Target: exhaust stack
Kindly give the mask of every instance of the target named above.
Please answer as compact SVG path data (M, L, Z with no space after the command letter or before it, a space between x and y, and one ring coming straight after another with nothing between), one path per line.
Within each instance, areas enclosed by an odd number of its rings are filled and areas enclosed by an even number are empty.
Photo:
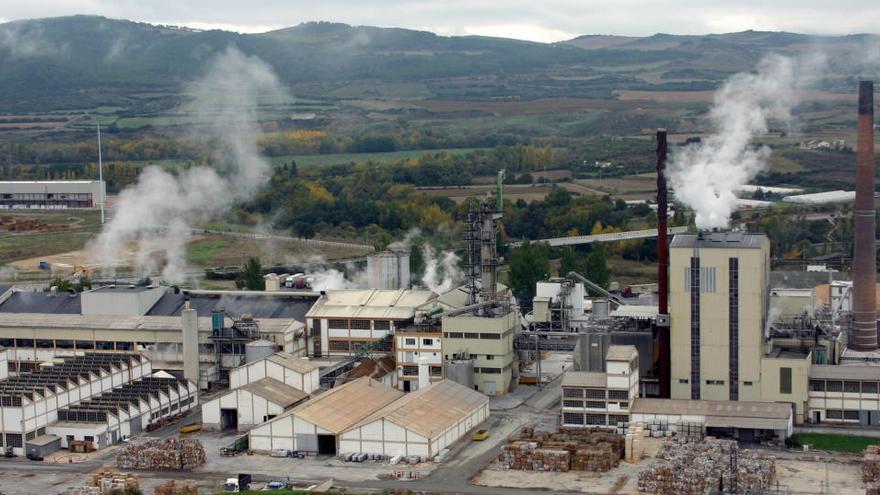
M667 187L665 173L667 158L667 133L665 129L658 129L656 134L657 144L657 220L658 238L657 242L658 256L658 310L657 321L659 364L659 386L660 398L670 398L670 381L671 377L670 368L670 335L668 305L668 258L669 254L668 243L667 214Z
M849 337L849 347L857 351L872 351L878 348L877 314L876 307L876 263L875 172L873 98L873 81L860 81L859 86L858 113L858 146L856 180L856 195L854 213L853 297L853 315L852 330Z

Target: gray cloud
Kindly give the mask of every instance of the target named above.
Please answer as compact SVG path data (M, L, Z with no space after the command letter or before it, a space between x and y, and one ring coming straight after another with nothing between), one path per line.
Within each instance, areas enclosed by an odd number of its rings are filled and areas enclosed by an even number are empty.
M47 0L36 2L0 0L0 13L6 20L76 14L94 14L154 23L163 23L252 32L259 32L316 20L338 21L352 24L423 29L449 35L476 34L548 41L555 41L583 34L649 35L654 33L695 34L730 32L752 29L824 34L845 34L877 31L880 20L880 3L875 0L846 0L836 3L817 0L779 0L772 2L753 0L719 0L711 3L700 0L643 1L635 0L595 1L547 0L539 3L529 0L330 0L323 2L296 0L265 0L258 2L244 2L229 0L152 0L146 3L126 0Z

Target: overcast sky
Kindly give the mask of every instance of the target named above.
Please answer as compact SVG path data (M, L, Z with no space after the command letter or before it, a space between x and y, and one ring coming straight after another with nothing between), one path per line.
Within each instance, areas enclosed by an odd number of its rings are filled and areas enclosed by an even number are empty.
M206 29L215 28L246 32L261 32L311 21L325 20L360 25L422 29L448 35L477 34L551 42L570 38L583 34L649 35L659 32L678 34L697 34L731 32L749 29L828 34L844 34L880 31L880 0L654 0L650 1L616 0L288 0L0 0L0 20L8 20L78 14L93 14L160 24L174 24Z

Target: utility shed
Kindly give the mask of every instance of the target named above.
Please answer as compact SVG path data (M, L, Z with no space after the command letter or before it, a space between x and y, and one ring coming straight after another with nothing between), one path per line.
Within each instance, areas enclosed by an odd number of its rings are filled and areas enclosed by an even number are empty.
M225 394L205 403L202 407L202 420L206 429L217 429L247 431L255 425L269 420L307 399L308 395L304 392L281 382L273 378L265 377L232 390Z
M319 388L320 384L319 367L310 361L297 357L285 352L278 352L265 358L248 363L230 371L229 383L231 389L238 388L266 377L273 378L282 383L308 394Z
M442 450L450 446L489 417L489 400L487 396L451 381L442 381L404 396L346 430L340 437L340 452L383 454L388 456L403 455L435 456Z
M747 441L770 437L788 438L793 433L793 408L791 403L744 401L731 401L636 398L630 409L632 422L642 422L649 423L655 421L669 425L669 430L676 431L679 426L686 424L690 426L701 425L707 434L723 436L730 436Z
M404 395L403 393L368 377L364 377L337 387L318 395L306 402L251 430L249 434L250 450L261 451L268 451L281 449L311 452L327 455L336 455L338 451L338 435Z

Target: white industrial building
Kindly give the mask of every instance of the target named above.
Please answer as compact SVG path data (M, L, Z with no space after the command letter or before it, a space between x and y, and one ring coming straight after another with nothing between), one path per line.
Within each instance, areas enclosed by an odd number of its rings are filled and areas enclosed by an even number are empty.
M307 399L309 394L320 388L319 367L309 361L280 352L250 362L230 371L230 391L202 405L202 417L204 426L208 429L234 429L245 431L256 425L269 420Z
M443 381L442 329L438 328L430 328L425 331L416 327L408 327L399 331L394 335L396 356L398 385L405 392L415 391L420 388L419 379L419 366L428 366L427 374L431 383Z
M99 208L106 195L106 186L103 181L89 180L60 180L58 181L0 181L0 209L55 209L78 208Z
M855 201L855 191L834 190L816 193L786 196L782 198L782 201L788 203L813 205L834 203L851 202Z
M442 381L405 395L344 431L340 436L340 452L365 453L373 454L433 457L466 435L489 417L489 400L487 396L451 381Z
M876 425L880 424L880 371L880 366L866 365L848 365L844 366L826 365L812 365L809 372L809 381L808 420L815 423L833 423L857 425Z
M639 357L637 349L630 345L611 345L605 357L606 372L572 371L565 372L561 385L562 389L562 406L561 410L562 426L575 428L613 426L630 420L630 406L639 394Z
M256 425L270 420L292 407L307 399L308 395L300 390L285 384L273 378L265 377L239 387L203 404L202 409L202 421L205 429L215 429L247 431Z
M329 390L253 429L249 433L250 450L266 452L274 450L285 450L311 452L335 456L339 451L338 437L345 431L384 407L403 396L403 392L366 377L364 377Z
M793 432L794 411L791 403L744 401L671 399L658 399L636 398L631 407L631 422L656 423L667 425L669 431L677 432L680 428L699 429L704 433L712 435L731 436L747 441L754 441L761 438L773 437L783 439L790 437Z
M330 290L323 293L305 315L306 326L311 343L308 347L308 355L321 356L350 356L355 354L365 345L372 345L376 350L390 352L392 348L391 335L403 324L412 321L418 308L437 296L433 292L426 290Z
M66 447L74 440L90 442L93 448L103 448L128 436L139 433L152 422L190 409L198 404L197 390L194 384L174 378L164 373L154 374L149 360L136 354L104 353L92 353L44 362L32 372L22 374L0 381L0 428L3 446L12 448L15 455L23 455L27 449L35 449L42 454L45 448ZM44 438L51 434L58 438Z

